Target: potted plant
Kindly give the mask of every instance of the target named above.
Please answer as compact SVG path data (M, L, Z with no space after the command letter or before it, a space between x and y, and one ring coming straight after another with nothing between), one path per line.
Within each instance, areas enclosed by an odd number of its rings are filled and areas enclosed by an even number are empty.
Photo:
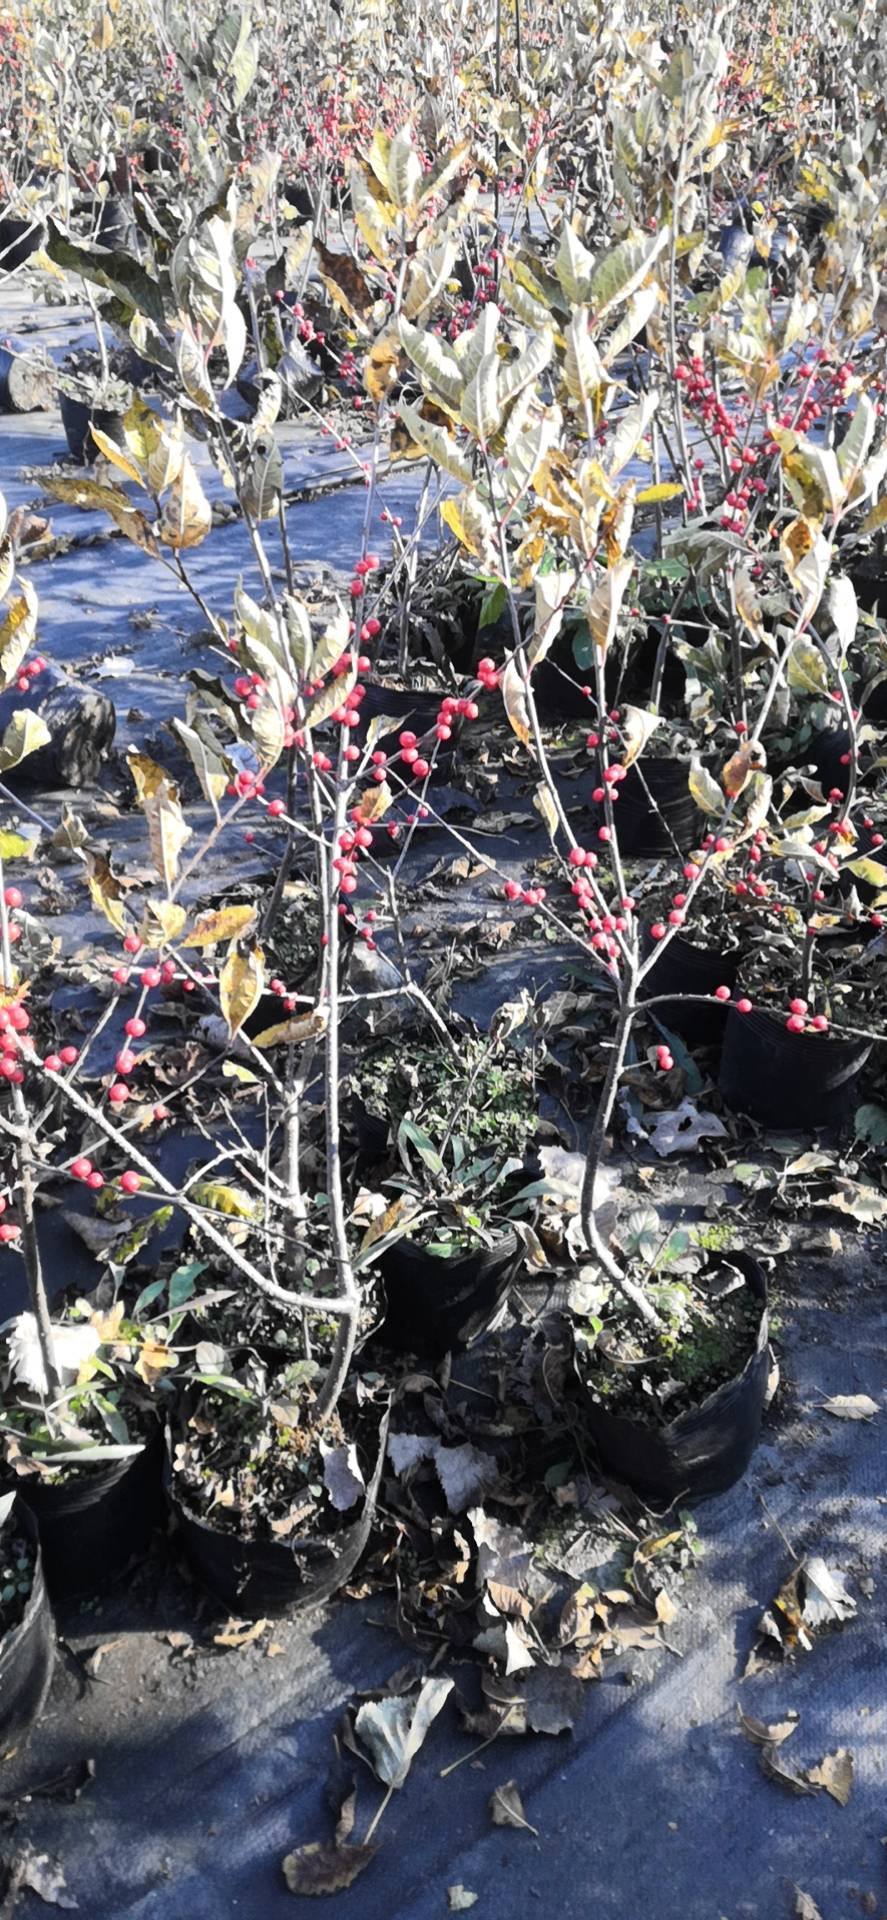
M34 1519L12 1491L0 1496L0 1741L5 1752L16 1743L40 1714L51 1683L56 1643L55 1628L43 1575L40 1545Z
M58 378L59 404L69 452L77 465L91 464L99 456L100 448L92 437L92 426L118 445L124 445L123 418L132 402L132 389L129 383L112 371L107 354L83 351L69 355Z
M744 1472L758 1437L769 1375L767 1291L761 1267L749 1253L729 1248L729 1234L664 1229L651 1208L627 1219L619 1235L619 1247L656 1309L660 1324L655 1334L607 1280L574 1289L574 1364L581 1391L581 1424L595 1444L603 1469L647 1500L670 1504L678 1498L698 1498L726 1488ZM706 1249L706 1240L727 1243Z
M537 1174L538 1064L535 1047L525 1054L511 1043L513 1029L508 1019L485 1035L466 1033L455 1040L430 1030L367 1046L354 1067L352 1108L359 1151L404 1210L404 1233L378 1262L387 1301L378 1339L388 1346L439 1360L452 1348L468 1345L494 1321L523 1262L523 1246L513 1221L525 1211L522 1195ZM387 1160L398 1168L385 1174L381 1163Z

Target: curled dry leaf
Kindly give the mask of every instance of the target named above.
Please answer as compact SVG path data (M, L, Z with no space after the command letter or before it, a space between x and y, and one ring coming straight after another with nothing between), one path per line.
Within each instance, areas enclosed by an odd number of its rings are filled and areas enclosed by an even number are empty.
M477 1893L469 1890L460 1883L456 1883L448 1888L448 1904L451 1912L459 1912L466 1911L475 1905L479 1897Z
M406 1780L412 1761L422 1745L433 1721L441 1710L453 1687L452 1679L429 1678L424 1680L416 1696L396 1696L363 1705L356 1716L355 1729L357 1736L368 1753L377 1776L385 1786L400 1788Z
M810 1896L796 1886L795 1891L795 1920L823 1920L820 1911Z
M490 1798L489 1805L490 1816L494 1825L514 1827L525 1830L538 1837L538 1830L527 1821L525 1815L519 1790L516 1781L512 1780L497 1787Z
M330 1448L321 1441L321 1453L324 1460L324 1483L331 1502L337 1511L346 1511L354 1506L366 1489L366 1484L360 1467L355 1444Z
M881 1411L880 1405L867 1394L833 1396L821 1403L821 1409L835 1417L854 1421L869 1420Z
M378 1850L375 1843L352 1846L317 1843L309 1843L293 1850L282 1860L282 1870L288 1889L297 1896L310 1897L335 1894L349 1887L371 1862Z
M854 1775L852 1752L847 1748L840 1748L832 1753L827 1753L819 1764L808 1770L807 1778L814 1787L821 1787L842 1807L847 1805L852 1791Z
M788 1715L785 1720L775 1723L766 1723L746 1714L739 1708L739 1721L742 1730L751 1741L758 1746L777 1748L794 1734L799 1723L798 1713Z

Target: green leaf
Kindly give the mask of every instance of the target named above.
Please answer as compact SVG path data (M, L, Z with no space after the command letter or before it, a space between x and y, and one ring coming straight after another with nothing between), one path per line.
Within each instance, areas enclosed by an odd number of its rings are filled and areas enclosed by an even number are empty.
M854 1118L855 1137L873 1145L887 1144L887 1110L875 1103L867 1103L857 1108Z
M164 327L166 316L166 300L169 291L166 276L160 281L152 279L137 260L123 252L114 253L102 248L85 246L64 234L50 216L47 221L46 252L54 264L70 271L115 294L130 307L134 307L160 328Z
M478 631L495 624L504 612L508 603L507 590L502 582L496 582L487 588L482 601L478 621Z
M441 1175L444 1171L444 1164L430 1137L406 1115L401 1121L398 1131L398 1145L406 1160L405 1142L411 1144L419 1154L426 1167L435 1175Z
M177 1311L193 1296L196 1279L206 1270L206 1261L196 1260L177 1268L170 1278L169 1285L169 1306L171 1311Z
M130 1318L137 1323L151 1305L165 1294L166 1284L164 1280L160 1279L149 1283L138 1296L132 1308Z

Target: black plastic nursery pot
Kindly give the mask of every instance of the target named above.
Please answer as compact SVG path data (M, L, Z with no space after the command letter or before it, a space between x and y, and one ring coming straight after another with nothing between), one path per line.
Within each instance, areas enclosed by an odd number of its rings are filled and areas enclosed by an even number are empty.
M0 220L0 275L13 272L27 262L44 244L46 233L42 222L8 216Z
M25 692L19 691L16 685L0 696L0 736L17 710L33 711L42 718L48 731L49 739L10 771L12 785L82 788L96 781L117 729L114 703L99 688L76 680L50 662L43 671L31 678Z
M643 982L641 996L644 1000L663 994L711 996L720 985L735 987L739 968L740 950L738 946L726 952L699 946L681 934L675 934L663 949ZM714 1045L722 1038L728 1006L712 999L710 1006L670 998L651 1009L652 1015L690 1044ZM656 947L649 932L645 929L642 942L644 958Z
M32 1586L22 1617L17 1626L0 1640L0 1752L6 1750L25 1733L41 1712L50 1686L56 1651L56 1632L44 1577L36 1524L29 1509L18 1498L13 1511L13 1525L37 1544Z
M104 1590L118 1582L129 1569L147 1555L152 1537L163 1511L161 1480L163 1437L159 1426L136 1455L82 1472L64 1483L48 1484L30 1474L23 1483L19 1495L37 1522L47 1587L54 1601L75 1600Z
M121 413L116 409L105 409L75 398L64 391L60 391L59 400L62 422L69 451L75 463L80 465L91 464L99 456L99 449L92 436L91 429L92 425L122 448L125 442Z
M491 1248L483 1247L451 1256L435 1255L408 1238L397 1242L380 1258L379 1267L386 1295L386 1313L377 1335L379 1343L437 1364L450 1351L464 1349L489 1328L508 1295L523 1262L523 1247L516 1233L508 1232Z
M624 780L619 784L614 816L620 851L627 857L654 858L677 851L684 854L699 844L704 828L703 819L689 791L689 767L684 761L644 759L630 767ZM597 813L603 818L602 807Z
M789 1032L783 1016L756 1009L743 1016L732 1007L728 1009L718 1084L725 1103L771 1128L800 1127L807 1129L833 1125L847 1116L856 1104L858 1078L871 1052L872 1041L846 1038L827 1032L819 1034Z
M769 1378L767 1285L761 1266L750 1254L729 1252L725 1257L743 1273L747 1289L762 1306L755 1344L742 1371L716 1388L707 1398L666 1425L647 1423L638 1417L610 1411L603 1401L594 1399L587 1383L583 1381L580 1420L594 1444L604 1471L646 1500L669 1505L676 1500L699 1498L725 1490L741 1477L751 1459L759 1434Z
M375 683L368 685L359 709L360 722L351 735L357 745L363 746L366 741L370 723L374 719L390 720L391 726L383 726L375 741L375 748L393 757L399 752L399 734L408 730L416 734L422 756L429 760L435 748L435 766L440 769L451 762L461 729L461 718L454 716L451 740L443 742L436 741L435 729L445 690L397 689ZM396 767L407 778L409 768L395 760Z
M48 409L55 405L57 372L51 362L30 350L19 340L11 339L9 343L0 345L0 412L22 414Z
M349 1580L366 1546L372 1526L386 1448L390 1407L388 1402L378 1411L378 1421L369 1454L370 1473L359 1512L336 1532L323 1537L294 1537L286 1540L247 1539L216 1527L190 1511L177 1494L170 1462L172 1436L168 1431L164 1485L188 1565L195 1579L231 1614L241 1618L281 1618L326 1602Z

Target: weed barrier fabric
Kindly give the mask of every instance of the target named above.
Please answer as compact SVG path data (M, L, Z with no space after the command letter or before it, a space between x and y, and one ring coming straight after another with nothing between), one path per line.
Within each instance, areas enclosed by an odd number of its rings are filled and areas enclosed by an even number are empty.
M435 1255L407 1239L396 1243L378 1262L388 1305L378 1335L379 1343L436 1363L450 1350L466 1348L490 1326L507 1296L522 1265L523 1249L516 1233L508 1233L493 1247L450 1256Z
M814 1128L833 1125L848 1115L856 1102L858 1078L873 1048L871 1040L845 1039L830 1033L813 1034L789 1032L782 1018L756 1009L744 1016L729 1008L718 1085L727 1106L748 1114L765 1126Z
M21 1619L17 1626L0 1640L0 1751L24 1733L41 1712L50 1686L56 1652L56 1632L45 1581L36 1524L32 1514L19 1497L13 1510L12 1523L37 1545L32 1587Z
M769 1322L766 1279L757 1261L750 1255L732 1252L726 1257L742 1272L748 1289L762 1305L755 1347L741 1372L721 1385L701 1403L662 1427L625 1414L614 1414L584 1391L580 1415L585 1432L594 1444L605 1472L647 1500L668 1506L679 1500L693 1500L726 1490L741 1477L749 1463L759 1436L769 1373Z
M163 1446L160 1426L137 1454L103 1467L88 1469L63 1484L42 1484L30 1475L19 1495L37 1521L47 1586L54 1601L67 1601L100 1592L115 1584L136 1561L146 1558L154 1529L162 1516L161 1477Z
M175 1492L170 1460L172 1437L168 1431L164 1484L189 1566L196 1580L231 1614L247 1619L283 1618L327 1601L349 1580L367 1544L374 1516L386 1448L390 1408L387 1403L378 1424L373 1470L357 1517L326 1538L282 1540L247 1540L216 1528L190 1511Z

